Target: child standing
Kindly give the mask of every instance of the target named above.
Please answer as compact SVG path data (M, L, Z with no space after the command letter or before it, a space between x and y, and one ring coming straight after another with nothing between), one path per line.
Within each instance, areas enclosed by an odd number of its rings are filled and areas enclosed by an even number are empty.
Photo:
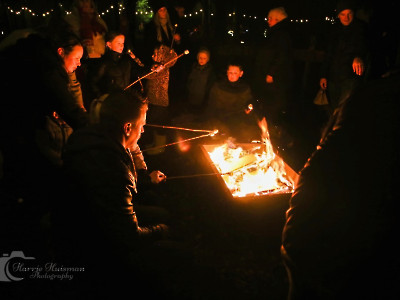
M210 51L206 48L200 48L197 55L197 60L193 64L187 79L186 86L186 90L187 108L189 112L194 113L203 112L207 104L208 95L212 85L215 81L216 78L213 66L210 61Z

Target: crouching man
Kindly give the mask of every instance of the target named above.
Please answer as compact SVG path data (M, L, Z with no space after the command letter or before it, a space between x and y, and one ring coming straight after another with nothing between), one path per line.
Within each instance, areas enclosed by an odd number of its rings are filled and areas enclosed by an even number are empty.
M90 276L104 278L105 273L115 276L117 271L119 280L124 276L121 272L127 271L129 275L142 276L144 271L139 271L141 266L148 257L154 246L154 242L166 238L168 227L164 224L159 224L140 226L140 216L137 218L132 202L137 193L137 175L133 159L129 149L136 149L138 140L143 132L146 121L147 103L140 95L119 91L109 95L101 106L99 123L90 125L80 130L75 131L71 136L65 149L63 171L64 180L61 198L65 201L57 201L54 217L54 223L56 230L56 243L61 260L68 259L69 263L82 264L90 272ZM112 279L106 276L108 281Z

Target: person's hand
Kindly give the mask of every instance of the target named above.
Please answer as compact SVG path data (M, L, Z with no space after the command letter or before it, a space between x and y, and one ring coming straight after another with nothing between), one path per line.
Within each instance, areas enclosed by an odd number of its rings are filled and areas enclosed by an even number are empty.
M163 70L164 70L165 66L164 68L164 65L162 65L158 66L155 70L156 73L157 71L157 73Z
M136 58L136 57L131 50L128 50L127 52L133 60L134 59Z
M324 91L327 87L327 79L325 78L321 78L320 81L320 86Z
M267 75L266 78L266 82L269 84L273 83L273 77L271 75Z
M253 105L251 104L249 104L245 109L245 113L248 114L250 114L253 109Z
M352 66L355 73L360 76L363 74L364 70L364 64L362 59L358 57L354 58Z
M154 67L153 65L152 71L157 73L163 70L164 70L165 66L164 68L164 65L155 65Z
M156 171L152 171L149 175L152 183L157 184L161 182L166 181L167 176L160 171L158 170Z
M168 239L170 236L170 229L168 225L164 224L159 224L155 226L158 233L159 234L161 239Z

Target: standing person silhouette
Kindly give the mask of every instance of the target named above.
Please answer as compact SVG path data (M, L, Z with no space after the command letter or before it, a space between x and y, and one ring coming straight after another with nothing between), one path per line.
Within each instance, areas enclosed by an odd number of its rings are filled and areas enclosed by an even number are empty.
M368 65L368 43L365 24L354 16L356 8L354 2L343 0L338 2L336 10L339 22L333 25L332 29L329 35L328 43L321 69L320 87L327 90L331 111L335 110L343 100L348 98L360 85L365 77L366 69Z
M391 241L399 236L400 229L398 219L399 204L397 187L399 163L399 147L400 127L398 115L400 99L400 78L397 74L388 78L371 81L363 85L348 98L343 100L334 113L316 149L302 169L287 211L282 237L282 257L287 269L290 286L288 299L395 299L398 295L398 285L400 278L400 261L397 251L388 250Z
M284 7L276 7L269 11L267 20L269 28L264 45L260 48L256 62L256 70L257 78L255 83L258 96L262 99L264 107L264 114L271 125L280 125L282 118L286 113L291 100L294 74L293 65L293 57L292 38L290 32L288 16Z

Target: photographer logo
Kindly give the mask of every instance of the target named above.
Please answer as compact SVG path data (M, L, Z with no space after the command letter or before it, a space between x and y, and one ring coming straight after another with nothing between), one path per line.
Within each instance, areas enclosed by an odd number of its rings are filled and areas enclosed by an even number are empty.
M35 264L31 263L36 259L33 257L26 257L22 251L12 251L11 254L4 253L0 259L0 282L14 282L29 278L29 279L68 280L72 280L75 273L84 271L84 267L70 267L60 266L53 262L49 262L44 264Z

